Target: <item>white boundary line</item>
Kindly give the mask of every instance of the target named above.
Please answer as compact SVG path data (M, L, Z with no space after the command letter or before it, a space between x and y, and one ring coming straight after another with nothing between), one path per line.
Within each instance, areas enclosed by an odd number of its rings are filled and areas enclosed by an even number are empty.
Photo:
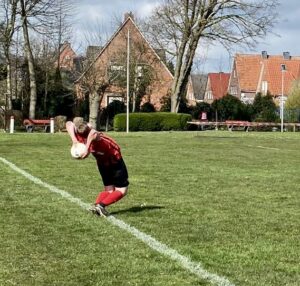
M235 286L226 278L209 272L202 267L201 263L197 263L192 261L187 257L182 255L175 250L162 243L158 241L154 238L146 234L131 226L123 221L116 218L112 216L105 218L114 225L128 232L135 237L143 242L151 248L156 251L163 255L168 257L177 262L185 269L199 277L199 278L204 279L215 285L222 286ZM27 172L21 169L14 164L4 158L0 157L0 161L7 165L12 169L34 183L43 187L54 193L56 193L70 201L77 204L84 209L89 209L90 205L81 201L80 199L74 197L67 192L59 189L51 185L44 182L38 178L33 176Z
M265 149L274 150L280 151L282 149L271 147L257 146L251 145L247 145L248 147L252 147Z

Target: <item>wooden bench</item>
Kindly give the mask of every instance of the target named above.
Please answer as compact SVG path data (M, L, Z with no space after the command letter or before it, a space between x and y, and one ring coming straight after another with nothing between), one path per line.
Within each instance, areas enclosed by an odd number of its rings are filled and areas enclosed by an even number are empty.
M195 120L187 122L187 124L191 124L200 127L202 131L206 126L215 127L215 130L218 130L218 127L227 127L229 131L232 131L234 127L242 129L244 131L249 131L251 127L251 129L255 130L259 128L263 128L268 127L273 131L278 130L280 130L281 124L280 122L253 122L238 120L229 120L218 122L213 122L209 121L207 122L198 120ZM292 128L294 132L298 130L300 131L300 123L284 123L284 130L288 127ZM277 129L272 129L275 128Z
M45 133L50 131L50 119L26 119L23 121L23 125L25 126L27 132L33 132L36 126L44 128Z
M226 120L225 123L229 131L232 131L234 127L243 127L244 132L245 131L249 131L248 130L251 125L252 124L248 121L229 120Z

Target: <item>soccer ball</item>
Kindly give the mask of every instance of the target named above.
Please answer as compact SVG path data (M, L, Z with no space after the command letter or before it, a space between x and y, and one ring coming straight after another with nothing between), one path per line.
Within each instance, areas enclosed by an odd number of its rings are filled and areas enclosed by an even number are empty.
M77 144L73 144L70 151L71 151L71 156L76 159L79 159L87 150L86 146L84 145L86 144L80 143L75 143Z

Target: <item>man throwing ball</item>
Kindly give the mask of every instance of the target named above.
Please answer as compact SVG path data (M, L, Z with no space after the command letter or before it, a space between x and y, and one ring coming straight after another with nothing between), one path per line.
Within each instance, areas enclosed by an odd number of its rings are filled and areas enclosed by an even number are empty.
M100 216L108 216L109 214L106 207L118 201L127 194L129 182L128 181L128 174L127 169L122 157L119 145L111 138L101 132L99 132L92 128L91 125L86 122L81 118L76 118L72 121L68 121L66 124L67 131L71 138L73 144L80 142L86 145L87 150L81 157L81 159L85 159L91 152L96 159L97 165L104 184L104 190L97 196L94 207L90 210Z

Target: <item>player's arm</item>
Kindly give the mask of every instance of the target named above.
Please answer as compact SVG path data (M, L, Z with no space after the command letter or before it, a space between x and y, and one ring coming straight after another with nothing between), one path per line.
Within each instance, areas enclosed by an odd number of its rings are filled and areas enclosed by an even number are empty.
M68 133L71 138L73 144L79 143L78 142L78 141L75 135L75 126L73 122L71 121L67 121L66 124L66 128Z
M91 129L87 138L86 145L85 143L87 151L80 157L83 159L84 159L88 156L90 152L89 151L90 146L93 141L96 140L98 132L94 129Z
M95 129L91 129L87 138L86 145L86 146L88 150L90 146L93 141L97 139L98 133Z

